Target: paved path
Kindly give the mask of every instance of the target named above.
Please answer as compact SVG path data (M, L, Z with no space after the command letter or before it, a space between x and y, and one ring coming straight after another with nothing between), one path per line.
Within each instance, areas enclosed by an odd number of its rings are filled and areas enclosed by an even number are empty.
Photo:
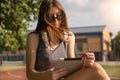
M14 70L4 71L0 71L0 80L27 80L26 76L25 69L17 69L19 70ZM120 79L114 78L110 79L113 80L120 80Z
M120 78L111 78L111 80L120 80Z
M0 71L0 80L27 80L25 72L25 69L21 69L17 70L13 70L5 71Z

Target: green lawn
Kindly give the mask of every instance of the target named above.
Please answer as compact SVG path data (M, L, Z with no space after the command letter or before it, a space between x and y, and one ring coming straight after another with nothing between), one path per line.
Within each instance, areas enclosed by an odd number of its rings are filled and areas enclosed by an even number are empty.
M102 65L103 67L106 71L110 77L116 77L120 78L120 64L119 66L117 65L110 66L106 65Z
M13 65L15 66L9 65L11 66L0 66L0 71L4 71L9 70L18 69L25 68L25 66L17 66Z

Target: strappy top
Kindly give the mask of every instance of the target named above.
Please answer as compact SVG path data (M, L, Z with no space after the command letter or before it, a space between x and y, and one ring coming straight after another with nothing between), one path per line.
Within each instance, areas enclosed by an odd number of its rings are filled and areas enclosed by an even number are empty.
M66 46L65 46L64 42L61 42L58 47L57 47L53 50L49 50L45 45L41 35L39 37L39 42L37 50L36 58L35 65L35 70L39 71L43 71L52 68L50 67L54 67L53 66L59 58L66 58L67 56Z

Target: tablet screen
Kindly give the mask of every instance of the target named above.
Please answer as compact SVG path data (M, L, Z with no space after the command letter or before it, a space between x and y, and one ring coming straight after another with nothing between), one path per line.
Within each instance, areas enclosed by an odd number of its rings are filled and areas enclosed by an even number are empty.
M82 58L61 58L56 62L55 67L56 68L66 68L68 72L68 74L70 74L76 71L82 67L83 63L83 62Z

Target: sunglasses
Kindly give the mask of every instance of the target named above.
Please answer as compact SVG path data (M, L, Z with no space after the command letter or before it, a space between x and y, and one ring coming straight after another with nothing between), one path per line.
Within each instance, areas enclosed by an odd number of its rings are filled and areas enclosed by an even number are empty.
M64 13L60 13L62 14L56 15L56 17L54 15L50 16L46 16L48 17L46 18L48 22L52 22L55 21L56 18L58 21L60 21L65 17Z

